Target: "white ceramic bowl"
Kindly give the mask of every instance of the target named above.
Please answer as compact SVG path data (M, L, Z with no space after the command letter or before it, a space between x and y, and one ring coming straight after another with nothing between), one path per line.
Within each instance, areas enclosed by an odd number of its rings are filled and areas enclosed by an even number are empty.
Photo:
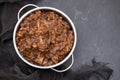
M14 47L18 55L24 62L33 67L43 69L52 69L58 72L63 72L69 69L72 65L74 60L72 54L73 56L73 52L75 48L77 40L76 30L74 25L70 18L63 12L55 8L49 7L39 7L33 4L28 4L24 6L19 10L18 15L18 21L15 26L13 36L13 41ZM24 18L26 18L26 16L35 11L37 11L38 10L50 10L54 11L58 13L62 16L69 22L74 33L74 43L72 48L68 55L60 62L56 64L49 66L42 66L33 64L26 60L20 53L17 47L16 42L16 38L15 40L16 36L16 33L19 26L19 25ZM64 70L58 71L53 68L56 67L62 64L68 60L72 55L72 62L70 66ZM28 11L23 15L19 18L19 15L22 10L27 7L30 7L28 6L32 6L36 7Z

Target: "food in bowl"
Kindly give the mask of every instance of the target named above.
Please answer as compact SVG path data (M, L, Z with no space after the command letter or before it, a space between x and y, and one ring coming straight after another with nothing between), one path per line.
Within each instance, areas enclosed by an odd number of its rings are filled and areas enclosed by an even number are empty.
M16 41L17 47L20 53L25 59L34 64L42 66L48 66L56 64L63 60L69 53L72 48L74 41L74 36L73 31L69 23L66 19L56 12L49 10L37 10L39 11L35 11L30 14L25 18L21 22L17 31L16 36Z

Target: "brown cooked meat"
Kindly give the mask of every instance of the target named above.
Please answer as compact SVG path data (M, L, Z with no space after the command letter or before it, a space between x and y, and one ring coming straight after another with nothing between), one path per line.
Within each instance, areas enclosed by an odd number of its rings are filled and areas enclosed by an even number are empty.
M48 66L53 65L63 60L69 53L73 45L74 40L74 36L73 32L70 27L69 23L61 17L58 13L51 11L35 11L28 16L21 22L18 30L16 36L16 41L18 49L23 57L30 62L34 64L36 64L42 66Z

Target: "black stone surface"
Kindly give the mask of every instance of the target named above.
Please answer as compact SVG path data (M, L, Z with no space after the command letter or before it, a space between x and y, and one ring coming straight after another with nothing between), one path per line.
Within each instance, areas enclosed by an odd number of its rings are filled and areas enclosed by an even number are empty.
M72 68L72 69L77 70L80 66L84 64L89 63L92 58L96 57L97 60L100 61L108 62L109 68L110 66L113 70L114 68L113 78L112 76L111 80L119 80L120 78L120 39L120 1L118 0L68 0L70 1L66 0L62 1L63 0L53 0L51 1L45 0L38 3L37 4L37 5L42 6L51 6L59 9L63 11L70 16L76 27L78 39L77 41L77 45L74 53L75 55L75 62Z
M4 32L8 30L8 26L12 26L11 29L13 29L15 24L17 21L17 13L20 8L24 5L28 3L33 3L41 7L42 6L48 6L57 8L63 11L64 12L71 18L75 25L77 31L77 35L78 39L77 40L77 45L74 54L75 60L74 64L71 69L75 71L79 71L78 70L82 65L86 64L90 64L91 60L95 57L97 61L109 63L108 66L114 70L112 77L111 76L110 80L119 80L120 78L120 36L119 37L120 31L120 1L118 0L36 0L36 2L29 1L24 2L21 4L11 3L13 4L6 3L8 4L3 6L5 7L2 7L2 12L0 12L1 13L11 13L9 14L2 14L2 26L4 26L2 29ZM4 18L4 16L8 16L8 20L7 18ZM7 46L11 48L11 44ZM17 60L17 54L15 60ZM2 32L1 32L1 34L5 34ZM8 24L10 25L5 25Z

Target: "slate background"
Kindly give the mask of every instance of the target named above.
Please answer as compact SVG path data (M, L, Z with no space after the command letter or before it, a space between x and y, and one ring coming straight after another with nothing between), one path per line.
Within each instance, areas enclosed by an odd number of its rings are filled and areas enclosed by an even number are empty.
M40 0L32 1L28 0L30 1L23 1L22 4L11 3L13 4L5 3L8 5L0 4L0 10L1 8L2 12L0 12L2 15L1 18L3 19L1 23L2 26L5 26L1 29L0 30L1 34L4 34L5 31L7 32L9 26L13 26L9 28L13 29L17 21L17 13L20 8L24 5L28 3L33 3L39 6L49 6L57 8L63 11L64 12L71 18L75 25L77 32L78 39L77 41L77 45L74 54L75 58L75 62L72 68L72 70L77 71L78 68L85 64L90 64L90 61L95 57L97 61L105 62L109 63L108 66L114 70L113 74L110 80L119 80L120 78L120 36L119 37L120 31L120 1L118 0ZM5 15L6 17L6 14L2 14L3 13L7 13L8 18L4 18ZM10 45L6 44L9 47L11 47L11 43ZM4 32L1 32L1 30L4 31Z

